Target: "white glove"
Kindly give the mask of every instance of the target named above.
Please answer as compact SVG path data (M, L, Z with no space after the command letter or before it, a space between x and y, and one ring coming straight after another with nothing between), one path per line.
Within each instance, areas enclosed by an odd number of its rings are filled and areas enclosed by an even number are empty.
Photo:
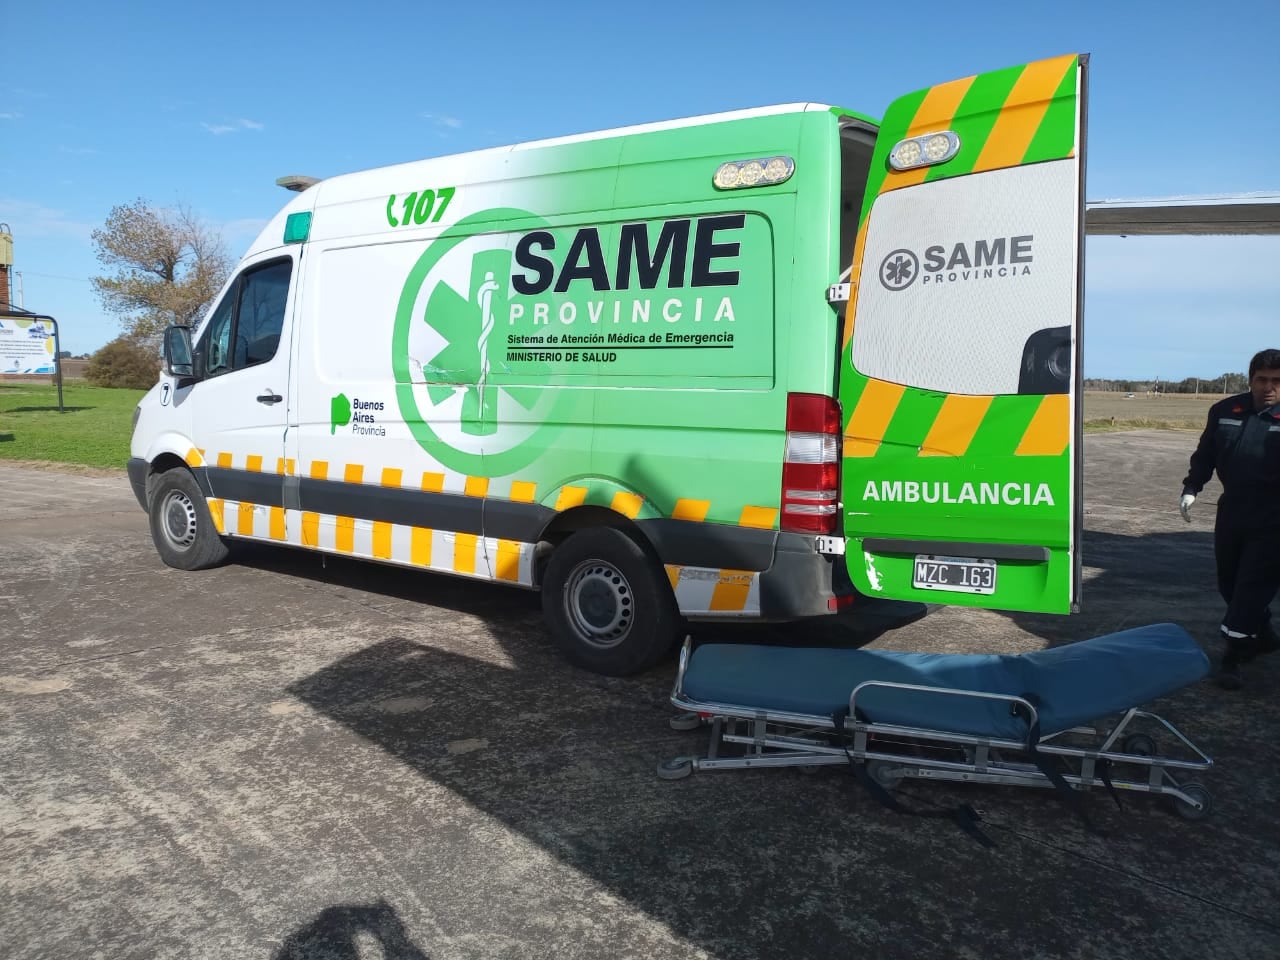
M1196 500L1196 496L1192 494L1183 494L1181 498L1179 508L1182 517L1188 524L1191 520L1190 509Z

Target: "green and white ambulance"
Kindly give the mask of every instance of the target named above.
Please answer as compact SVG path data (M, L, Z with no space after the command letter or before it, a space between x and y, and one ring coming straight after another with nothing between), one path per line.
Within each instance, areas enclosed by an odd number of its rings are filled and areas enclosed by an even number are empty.
M137 410L128 472L164 562L188 570L220 563L233 539L261 540L540 590L553 638L576 664L617 675L654 665L684 633L684 620L805 617L833 612L863 595L1031 611L1069 612L1079 592L1079 371L1086 58L1070 55L936 86L894 101L882 121L822 104L796 104L668 122L431 159L325 179L300 192L263 230L200 325L166 332L165 373Z

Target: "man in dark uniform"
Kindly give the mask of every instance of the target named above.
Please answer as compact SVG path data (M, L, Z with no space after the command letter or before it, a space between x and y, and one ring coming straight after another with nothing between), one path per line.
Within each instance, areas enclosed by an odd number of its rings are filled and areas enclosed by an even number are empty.
M1218 588L1228 607L1220 628L1226 645L1217 682L1227 690L1241 687L1240 667L1260 654L1280 649L1280 640L1271 626L1269 605L1280 587L1280 350L1266 349L1253 356L1249 369L1249 392L1221 400L1210 408L1207 425L1190 460L1190 470L1184 481L1180 507L1183 518L1190 522L1190 508L1215 469L1224 489L1218 504L1214 536Z

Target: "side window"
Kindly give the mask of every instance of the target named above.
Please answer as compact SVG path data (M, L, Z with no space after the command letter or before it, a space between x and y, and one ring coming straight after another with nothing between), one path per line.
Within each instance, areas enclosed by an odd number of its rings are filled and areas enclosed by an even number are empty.
M291 261L282 261L247 274L241 284L237 320L235 368L239 369L270 361L277 351L282 330L291 272Z
M277 351L282 331L291 275L292 261L283 260L250 270L237 278L215 310L209 322L207 331L197 349L197 355L203 354L205 376L213 376L271 361Z

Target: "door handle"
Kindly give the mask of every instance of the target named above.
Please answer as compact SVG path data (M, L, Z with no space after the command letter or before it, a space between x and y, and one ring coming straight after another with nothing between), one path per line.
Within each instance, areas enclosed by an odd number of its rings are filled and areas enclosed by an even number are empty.
M283 398L279 395L274 393L269 387L266 392L260 395L256 398L258 402L269 405L273 405L276 403L281 402Z

